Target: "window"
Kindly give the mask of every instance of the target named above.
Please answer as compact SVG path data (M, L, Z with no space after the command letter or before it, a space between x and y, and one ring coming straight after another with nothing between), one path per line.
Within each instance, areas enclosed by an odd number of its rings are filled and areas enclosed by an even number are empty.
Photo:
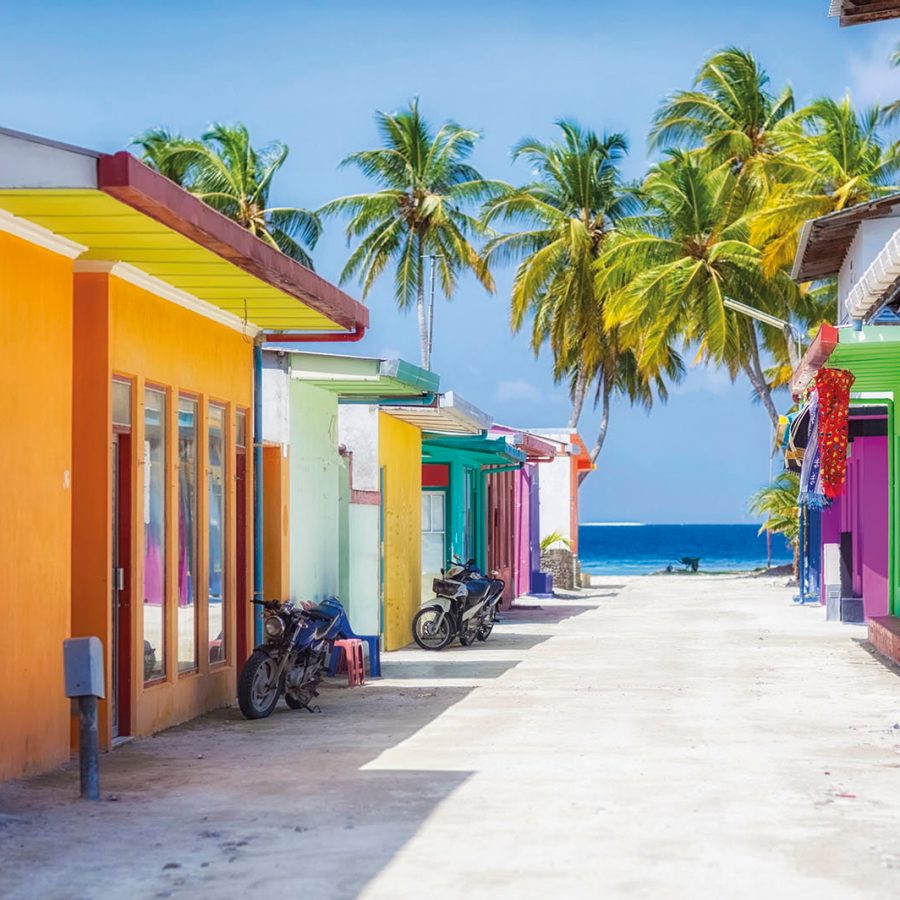
M446 503L444 491L423 491L421 499L422 519L422 564L423 572L430 573L436 573L446 566L446 538L445 511Z
M180 396L178 407L178 444L179 460L178 483L178 565L177 572L178 594L177 627L177 644L178 673L188 673L198 670L197 607L196 598L198 563L198 493L199 471L197 430L198 410L197 400Z
M166 396L163 391L149 387L145 389L143 466L144 470L143 525L144 542L143 555L143 626L144 682L151 682L161 679L166 675L165 654L165 567L166 539L165 531L166 513Z
M123 380L113 379L112 384L112 425L130 429L132 423L131 398L131 383Z
M222 406L210 404L208 414L208 618L208 651L210 664L226 662L226 513L225 496L226 410Z

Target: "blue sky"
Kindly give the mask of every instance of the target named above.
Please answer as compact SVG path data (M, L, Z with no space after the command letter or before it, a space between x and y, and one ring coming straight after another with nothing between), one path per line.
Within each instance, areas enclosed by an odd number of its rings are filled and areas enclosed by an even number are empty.
M146 126L165 125L195 136L211 121L245 121L258 144L280 138L292 148L274 197L281 204L311 207L366 187L356 174L336 167L348 152L375 145L372 110L396 110L416 94L426 114L437 122L449 117L485 133L474 162L486 176L525 181L528 172L509 166L509 147L524 135L552 138L554 119L571 117L596 130L625 131L633 148L625 172L636 178L646 165L645 140L649 120L663 94L688 84L704 55L729 43L749 48L763 61L776 85L790 81L800 99L849 91L860 104L900 96L900 71L887 68L887 54L900 37L896 22L844 29L826 17L828 0L753 0L676 3L666 0L543 2L500 0L450 3L292 2L266 5L246 2L14 3L4 0L0 46L0 125L108 151L119 149ZM582 490L582 521L744 522L746 497L768 477L768 423L762 409L751 404L745 380L732 385L720 372L699 368L650 416L619 403L612 410L610 435L599 466ZM511 336L508 325L509 271L499 271L494 297L467 280L452 304L438 307L434 366L447 386L491 412L498 421L521 426L550 426L567 420L568 398L551 380L547 355L534 359L525 334ZM374 327L354 352L418 358L414 317L395 313L388 278L369 296ZM319 273L336 280L347 252L340 226L333 222L314 254ZM593 439L598 417L589 410L580 426L587 442Z

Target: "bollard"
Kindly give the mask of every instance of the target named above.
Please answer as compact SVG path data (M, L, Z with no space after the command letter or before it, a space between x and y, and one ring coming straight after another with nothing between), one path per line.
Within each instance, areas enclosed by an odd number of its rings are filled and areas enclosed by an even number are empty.
M99 760L98 699L105 696L104 685L102 644L98 637L64 639L63 652L66 696L79 700L79 736L80 794L83 799L99 801Z

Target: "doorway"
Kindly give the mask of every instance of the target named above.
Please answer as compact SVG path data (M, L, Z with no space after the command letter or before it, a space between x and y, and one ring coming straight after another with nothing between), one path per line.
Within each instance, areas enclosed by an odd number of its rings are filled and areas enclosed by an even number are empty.
M130 426L114 425L111 452L111 519L112 543L111 602L110 652L111 656L111 689L109 693L111 738L115 739L131 734L131 589L131 522L132 492L131 441Z

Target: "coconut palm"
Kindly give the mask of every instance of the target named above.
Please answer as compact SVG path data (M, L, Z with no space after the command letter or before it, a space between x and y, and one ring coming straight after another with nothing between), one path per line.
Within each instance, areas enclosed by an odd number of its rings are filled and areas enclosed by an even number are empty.
M662 366L674 336L698 347L698 357L725 366L732 378L744 370L775 426L778 417L760 358L760 345L755 323L729 310L723 301L729 297L786 318L788 298L793 297L793 286L783 272L767 278L763 271L760 251L748 242L749 231L744 215L747 205L747 187L729 167L710 168L690 153L671 151L667 161L653 168L642 186L646 213L621 221L598 270L599 289L609 291L605 314L608 326L622 328L625 339L636 347L642 367Z
M514 331L520 330L529 314L532 318L532 346L536 354L548 342L554 357L554 376L558 381L570 375L573 406L569 426L576 427L591 382L597 374L609 341L603 325L604 296L597 288L594 270L605 240L623 216L638 211L634 191L623 182L618 166L628 149L623 134L597 135L570 121L558 121L562 139L548 144L531 138L521 141L512 151L513 160L525 159L537 179L521 187L502 185L484 207L483 218L488 226L500 221L522 225L525 229L489 239L484 256L490 262L518 261L511 297L511 318Z
M322 230L317 215L303 208L269 206L269 197L274 176L283 165L288 155L288 147L278 141L262 148L253 148L247 126L215 124L197 140L188 140L165 129L149 129L132 142L143 149L143 158L146 163L189 190L209 205L240 224L265 242L306 266L313 268L309 252L315 245Z
M705 61L696 75L692 89L677 91L665 100L654 117L650 138L651 148L682 149L701 148L715 165L725 164L759 174L757 164L776 153L778 148L778 125L794 108L791 88L784 88L777 96L770 91L768 75L750 52L730 46L713 54Z
M782 152L770 169L775 181L762 208L753 218L752 241L763 247L763 259L767 273L789 266L796 252L800 229L805 221L897 191L897 175L900 168L900 149L896 146L885 147L880 130L882 110L876 106L858 112L846 96L842 101L823 97L796 113L778 129Z
M394 296L401 311L416 305L423 368L430 368L432 324L425 303L426 258L432 261L444 296L451 299L462 271L471 271L490 292L494 289L493 280L471 240L486 233L481 222L465 210L470 204L482 201L490 192L490 186L468 162L480 134L449 121L435 132L421 114L416 99L405 110L392 114L377 112L375 118L383 147L352 153L341 164L354 166L380 187L376 192L344 196L321 207L322 215L344 214L351 216L346 228L348 242L361 238L342 270L341 282L358 276L364 298L390 263L394 263Z
M781 472L773 482L757 491L750 499L747 507L752 514L766 517L759 531L760 535L766 531L783 534L794 551L794 567L796 575L799 547L799 520L800 512L798 503L799 487L799 474L791 472Z

